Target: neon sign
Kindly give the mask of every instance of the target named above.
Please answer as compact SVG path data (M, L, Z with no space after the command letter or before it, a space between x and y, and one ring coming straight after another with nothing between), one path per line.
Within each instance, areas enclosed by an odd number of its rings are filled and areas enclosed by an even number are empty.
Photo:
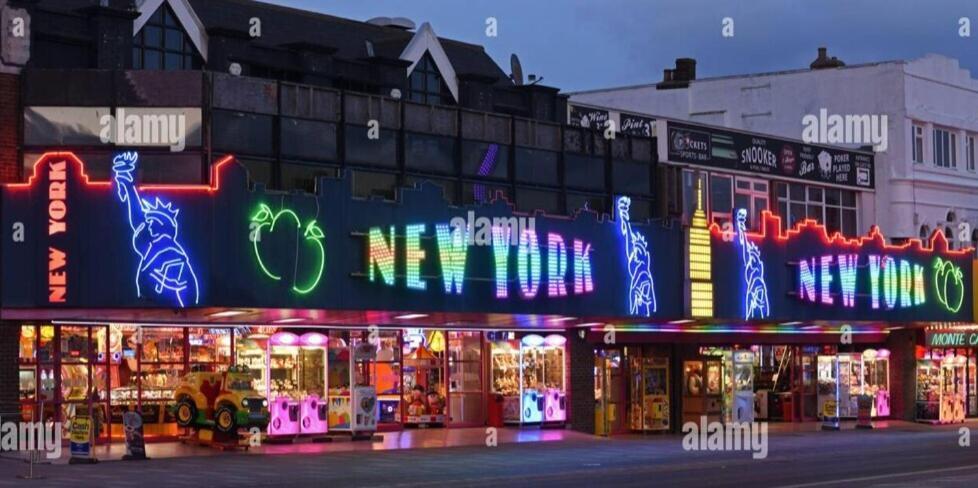
M951 262L938 257L934 263L934 281L935 289L938 301L950 312L955 313L959 311L962 305L964 299L965 289L963 281L963 273L960 267Z
M645 237L632 229L629 212L631 202L630 198L622 196L618 198L617 205L620 227L629 274L629 285L628 298L630 314L648 317L656 311L656 303L654 283L651 268L651 255Z
M310 219L304 227L300 218L295 212L289 209L282 209L276 212L264 203L259 205L258 211L250 218L253 227L253 234L251 238L255 259L263 273L269 278L275 281L282 281L282 274L273 270L262 256L261 236L266 230L269 235L274 235L279 219L284 218L285 230L292 229L298 240L301 236L301 242L310 244L314 251L313 265L308 269L312 270L311 276L304 281L297 281L298 265L301 246L295 246L295 263L291 289L295 292L301 294L308 294L318 286L322 277L325 266L325 235L315 219ZM295 228L287 226L288 221L295 223Z
M765 282L764 267L760 251L756 244L747 239L746 226L747 210L738 208L736 216L736 223L738 244L741 248L741 255L744 266L745 296L745 320L767 318L770 314L767 286Z
M179 307L199 303L199 293L198 282L189 257L178 239L179 226L177 218L180 209L174 209L171 203L162 200L158 197L153 201L141 198L134 182L134 174L138 161L138 153L126 152L114 156L112 170L118 199L126 206L129 225L132 232L132 248L139 257L135 280L137 297L142 297L144 287L152 290L157 296L171 298Z
M926 301L924 282L924 267L904 259L896 259L891 256L875 254L868 255L866 265L860 266L858 254L844 254L834 255L829 254L798 261L798 295L800 299L825 305L836 305L836 299L833 295L835 277L838 276L841 305L852 309L856 304L856 297L859 292L857 276L859 269L868 269L870 306L874 309L884 308L888 310L923 305Z
M515 246L516 284L519 296L526 299L536 298L543 289L549 298L568 296L569 280L573 282L573 294L584 294L594 291L591 263L591 245L578 239L571 240L569 245L562 235L552 232L546 234L546 242L542 243L536 229L530 228L519 229L519 239L515 244L509 240L514 228L493 225L491 239L496 298L504 299L510 296L510 249ZM404 246L404 287L416 290L427 290L426 277L421 274L422 264L431 256L436 256L440 267L444 294L461 296L466 278L469 241L465 227L453 227L446 223L438 223L433 226L435 239L425 239L429 226L422 224L404 225L403 240L397 235L395 226L370 228L366 235L367 280L393 286L401 279L395 273L395 262L401 255L398 249L400 240ZM422 247L423 242L435 242L435 252L430 252Z
M67 227L66 222L67 206L66 161L49 162L48 173L49 184L48 195L49 202L48 207L48 234L49 238L66 233ZM49 303L65 303L67 294L67 275L66 270L67 254L50 243L48 251L48 284L49 290L48 299Z
M701 180L697 178L697 207L693 214L689 231L688 258L688 276L690 284L690 313L692 317L713 317L712 251L710 237L705 212L703 208L702 187Z

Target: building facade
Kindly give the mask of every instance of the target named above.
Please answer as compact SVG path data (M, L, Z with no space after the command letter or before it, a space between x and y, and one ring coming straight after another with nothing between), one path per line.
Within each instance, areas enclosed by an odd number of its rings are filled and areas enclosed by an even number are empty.
M595 434L671 430L698 416L727 421L856 417L858 396L870 398L869 415L946 422L978 413L974 347L960 324L973 322L972 249L953 249L940 231L896 247L859 217L879 178L872 153L584 105L570 107L558 90L509 77L477 46L436 37L431 26L394 18L359 22L242 0L52 1L6 1L3 17L29 19L26 41L4 38L4 113L13 118L0 143L6 181L0 189L2 303L0 403L26 420L94 417L98 441L119 441L125 412L140 412L149 438L171 439L201 425L183 392L186 373L249 372L242 390L260 397L248 412L270 409L266 435L288 437L431 426L566 426ZM790 221L795 187L823 195L821 215L805 211ZM920 401L920 368L928 379L950 372L952 392L931 383ZM827 159L830 172L802 171ZM619 127L607 135L602 122L611 116ZM739 154L753 155L747 168L734 164ZM219 404L199 409L213 412L240 406Z
M613 108L799 139L804 137L806 115L816 117L824 126L829 116L886 118L886 148L876 148L876 193L859 199L861 222L876 222L884 232L898 240L926 235L939 228L952 238L952 246L974 246L978 236L974 225L978 219L978 175L975 164L978 121L972 108L978 104L978 81L955 60L934 54L907 61L892 61L848 66L822 51L810 69L696 79L694 60L678 60L676 70L667 70L668 79L658 83L571 93L572 102ZM852 148L874 144L867 140L854 142Z

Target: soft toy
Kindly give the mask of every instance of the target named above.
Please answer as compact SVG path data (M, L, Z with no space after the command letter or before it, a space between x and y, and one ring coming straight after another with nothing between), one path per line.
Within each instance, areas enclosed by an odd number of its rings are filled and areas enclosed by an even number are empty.
M411 391L411 396L407 411L408 411L408 415L415 416L424 415L426 412L426 407L423 398L424 388L417 384Z
M427 394L428 409L431 414L435 415L439 415L444 414L445 407L444 400L441 395L434 391L432 391Z

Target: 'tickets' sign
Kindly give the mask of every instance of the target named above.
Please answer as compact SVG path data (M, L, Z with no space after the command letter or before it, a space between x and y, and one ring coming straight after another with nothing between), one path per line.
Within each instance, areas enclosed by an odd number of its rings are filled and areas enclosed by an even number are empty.
M745 233L738 211L737 227L733 232L724 232L713 226L713 267L714 289L728 291L717 295L717 315L792 321L815 320L971 321L972 277L970 271L973 250L950 250L942 233L936 232L926 245L915 239L900 246L888 245L875 227L865 237L849 239L836 234L830 237L822 226L809 219L786 231L781 230L779 218L765 212L761 234Z
M950 348L957 347L969 347L973 348L978 347L978 330L973 330L959 331L950 329L948 330L928 330L926 333L926 341L925 343L927 347L946 347Z
M804 143L795 141L669 121L665 123L666 131L667 159L672 162L702 165L716 168L746 171L772 176L779 176L829 184L842 185L860 189L874 189L874 158L872 154Z

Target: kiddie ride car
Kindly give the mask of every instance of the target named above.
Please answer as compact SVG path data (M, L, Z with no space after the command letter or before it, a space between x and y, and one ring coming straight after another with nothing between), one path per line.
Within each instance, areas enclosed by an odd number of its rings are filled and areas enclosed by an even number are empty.
M252 377L247 367L243 366L230 367L226 372L198 372L190 373L183 377L174 394L173 413L179 426L205 429L212 428L225 436L237 434L238 429L256 427L263 429L268 425L269 419L268 401L252 388Z

